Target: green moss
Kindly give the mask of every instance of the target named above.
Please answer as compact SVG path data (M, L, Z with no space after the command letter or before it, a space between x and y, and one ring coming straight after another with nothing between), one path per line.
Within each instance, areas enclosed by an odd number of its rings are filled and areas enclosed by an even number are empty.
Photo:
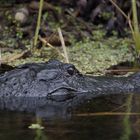
M119 39L115 37L106 39L103 40L102 38L102 41L93 41L87 40L76 43L75 46L69 49L69 53L70 61L76 65L82 72L89 73L104 73L104 70L113 65L123 61L130 60L130 61L134 59L133 55L131 52L130 48L131 40L126 38L127 39Z
M134 58L130 49L130 47L133 43L130 38L122 38L122 39L117 37L115 31L113 37L105 37L106 31L102 25L95 26L91 23L83 21L68 14L64 14L64 10L56 6L55 10L59 19L58 22L49 11L43 14L42 24L41 28L46 29L46 20L49 29L53 32L57 34L57 27L61 27L63 34L67 36L72 45L73 46L67 48L69 54L70 62L74 64L81 71L85 73L104 73L104 70L110 66L126 60L133 60ZM2 11L6 17L2 21L2 26L3 30L1 36L2 40L0 43L1 44L10 48L14 48L15 45L20 50L14 50L15 53L22 53L22 49L20 49L20 43L28 49L31 50L33 41L28 38L24 38L22 28L14 19L13 13L11 13L11 10ZM38 52L34 53L31 57L17 59L9 63L15 65L19 65L24 63L37 62L42 62L46 61L50 59L59 59L63 61L65 60L55 49L44 47L43 46L38 54ZM2 53L2 57L10 56L14 53ZM112 15L104 13L103 17L107 18ZM35 16L33 16L28 19L33 21ZM62 48L56 48L62 52Z

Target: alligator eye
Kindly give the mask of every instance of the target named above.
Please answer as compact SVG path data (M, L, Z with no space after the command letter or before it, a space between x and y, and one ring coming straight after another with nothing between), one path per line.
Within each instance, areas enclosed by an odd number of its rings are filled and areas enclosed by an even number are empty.
M75 68L73 67L69 67L67 70L68 74L72 76L75 72Z

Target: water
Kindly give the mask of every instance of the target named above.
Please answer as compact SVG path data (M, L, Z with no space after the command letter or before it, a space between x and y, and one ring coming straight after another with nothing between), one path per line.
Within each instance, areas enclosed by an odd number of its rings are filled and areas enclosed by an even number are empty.
M84 105L79 106L78 108L73 111L72 117L66 120L61 119L49 120L44 119L46 118L41 119L37 119L34 114L23 113L6 111L0 111L0 140L139 140L140 138L140 96L136 95L132 96L132 94L125 96L120 95L101 97L96 98L92 101ZM44 129L29 129L28 127L39 122L40 122L42 123L40 125L44 127ZM111 114L105 113L103 112L116 112ZM131 113L129 115L123 112ZM132 113L138 113L136 114L131 114Z

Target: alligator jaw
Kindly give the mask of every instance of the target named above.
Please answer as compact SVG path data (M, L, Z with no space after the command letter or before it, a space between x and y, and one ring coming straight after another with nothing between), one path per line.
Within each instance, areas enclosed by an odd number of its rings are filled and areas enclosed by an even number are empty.
M83 93L84 94L88 92L85 90L78 91L77 89L69 87L65 88L67 87L62 87L60 88L59 88L55 90L51 93L49 93L47 97L50 101L51 100L58 102L62 102L72 99L77 96L79 96L79 94Z

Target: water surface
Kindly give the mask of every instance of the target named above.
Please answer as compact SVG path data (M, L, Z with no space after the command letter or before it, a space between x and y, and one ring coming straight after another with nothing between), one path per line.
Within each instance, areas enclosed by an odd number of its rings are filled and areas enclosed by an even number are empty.
M72 117L66 120L64 119L46 120L45 118L39 119L44 129L40 130L27 128L32 124L34 124L38 122L34 114L25 113L17 112L4 111L0 111L0 140L139 140L140 138L140 95L136 95L132 96L132 94L125 96L120 95L101 97L96 98L92 101L80 106L72 112ZM108 111L110 113L104 113Z

